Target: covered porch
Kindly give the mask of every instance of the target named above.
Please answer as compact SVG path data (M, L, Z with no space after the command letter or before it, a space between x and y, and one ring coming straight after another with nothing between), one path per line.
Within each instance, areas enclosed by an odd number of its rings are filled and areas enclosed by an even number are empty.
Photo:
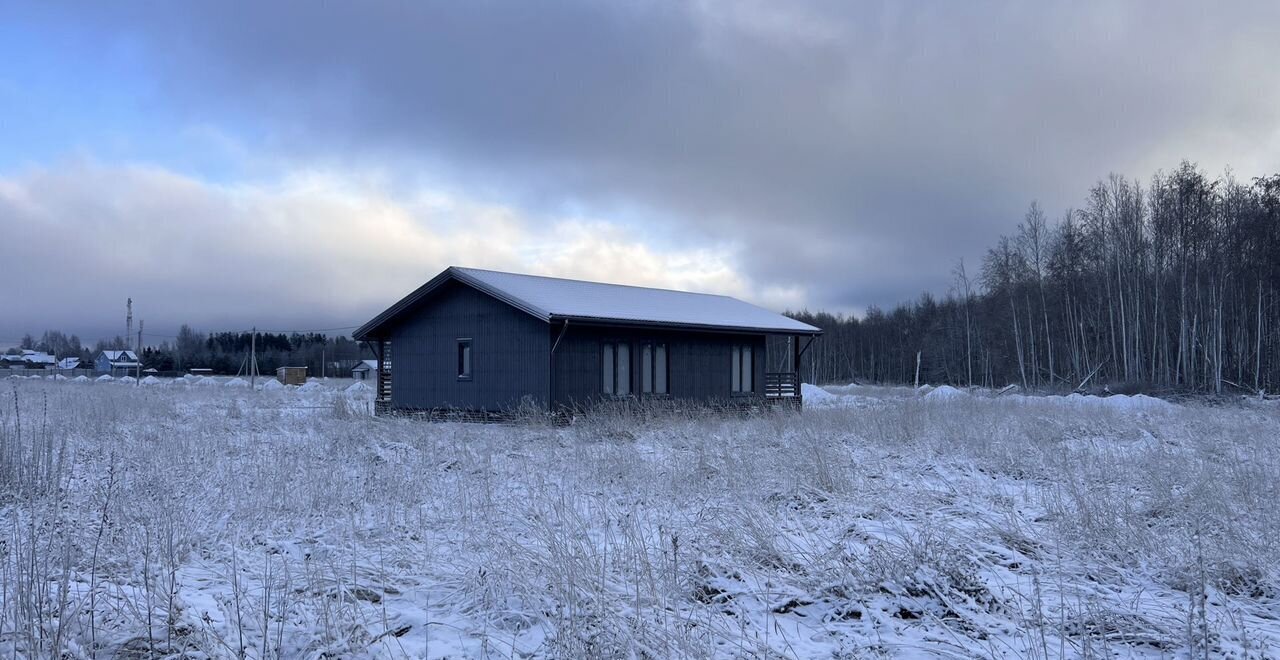
M803 406L802 381L802 367L804 355L814 340L815 335L770 335L766 341L766 360L762 395L770 405L792 406L799 410Z

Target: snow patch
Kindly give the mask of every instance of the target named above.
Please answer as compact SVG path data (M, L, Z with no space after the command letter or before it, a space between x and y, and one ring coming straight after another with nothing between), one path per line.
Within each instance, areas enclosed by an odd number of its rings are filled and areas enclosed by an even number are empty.
M970 398L970 395L965 392L948 385L942 385L927 393L923 398L932 401L956 401Z
M1101 398L1101 403L1109 407L1122 410L1131 410L1152 412L1172 410L1177 406L1164 400L1141 394L1135 395L1117 395Z
M373 392L373 387L362 381L357 381L344 390L347 395L359 395ZM806 384L802 387L811 387ZM813 388L817 390L821 388Z
M818 386L807 383L802 383L801 388L801 392L805 406L817 408L839 406L842 402L843 397L833 394Z

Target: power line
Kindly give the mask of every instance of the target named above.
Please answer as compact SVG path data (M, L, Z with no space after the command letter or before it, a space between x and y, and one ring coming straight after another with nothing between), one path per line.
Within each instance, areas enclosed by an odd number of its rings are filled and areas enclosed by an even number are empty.
M282 334L295 333L301 334L303 333L326 332L330 332L342 330L348 330L362 327L359 325L355 325L351 326L334 328L327 328L304 330L260 330L259 333L278 333Z
M255 332L259 334L299 334L323 332L330 332L354 329L362 326L357 325L343 327L310 329L265 329L261 330L245 329L221 330L211 331L203 334L237 333L248 334ZM153 337L175 338L178 336L171 334L149 333L144 333L144 336Z

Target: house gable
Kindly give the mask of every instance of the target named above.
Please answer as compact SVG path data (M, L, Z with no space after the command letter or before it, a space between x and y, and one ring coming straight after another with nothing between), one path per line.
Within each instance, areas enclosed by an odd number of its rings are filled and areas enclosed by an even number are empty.
M449 408L496 411L514 409L527 395L536 404L545 406L548 398L550 341L547 324L461 282L449 282L440 285L429 298L422 300L399 318L389 331L393 379L392 402L397 408L414 409ZM470 341L471 377L463 380L458 373L458 340Z

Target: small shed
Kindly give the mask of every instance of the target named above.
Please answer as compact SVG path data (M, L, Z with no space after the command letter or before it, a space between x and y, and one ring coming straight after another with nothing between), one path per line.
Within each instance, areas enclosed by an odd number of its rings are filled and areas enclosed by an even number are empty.
M363 360L351 370L351 377L355 380L370 380L376 372L377 366L376 360Z
M286 385L302 385L306 383L307 379L307 367L292 367L286 366L277 368L276 373L277 380Z

